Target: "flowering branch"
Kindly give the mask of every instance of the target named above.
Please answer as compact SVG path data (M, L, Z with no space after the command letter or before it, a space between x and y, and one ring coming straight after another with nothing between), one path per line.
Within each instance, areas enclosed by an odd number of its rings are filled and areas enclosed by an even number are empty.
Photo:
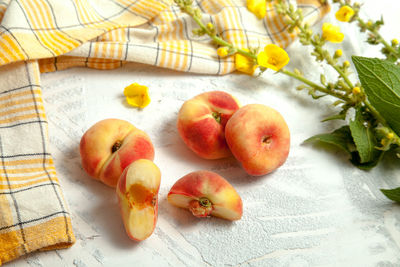
M180 7L181 11L191 16L201 29L197 29L194 33L200 36L206 34L217 44L223 47L225 47L229 50L228 54L233 55L231 54L239 53L250 58L256 59L254 54L242 49L235 47L230 43L221 38L216 34L214 25L211 22L206 25L202 22L202 14L200 9L194 9L192 6L193 0L174 0L176 4Z
M309 45L313 47L312 55L320 62L325 62L339 74L339 79L335 82L327 82L325 76L321 73L320 84L311 81L304 77L297 68L293 72L283 68L288 63L289 58L284 50L272 44L266 46L263 51L258 53L254 50L241 49L224 40L216 33L214 25L209 22L206 26L202 21L202 14L200 10L192 7L192 0L174 0L183 12L191 16L200 28L193 32L198 35L208 34L219 47L216 53L221 57L235 55L235 65L237 70L252 75L257 67L263 72L268 68L296 79L302 83L297 89L308 89L309 94L315 99L329 95L338 99L333 105L342 107L342 111L337 115L327 119L345 119L348 109L353 108L359 111L368 127L377 132L376 136L381 145L374 148L384 151L391 149L391 144L400 146L400 138L389 125L385 119L368 100L363 88L359 82L353 83L349 77L350 62L346 60L339 64L339 59L342 55L342 51L338 49L331 55L324 46L327 42L340 43L344 37L339 28L328 23L323 24L322 34L314 34L309 25L305 23L300 9L296 10L293 5L287 5L285 1L278 0L275 6L278 13L286 17L289 27L287 31L291 32L295 30L299 31L299 40L304 45ZM354 4L355 11L348 5L350 1L333 0L338 3L348 11L338 15L348 21L357 19L360 25L365 24L358 16L359 5ZM365 29L374 34L375 40L385 45L385 41L380 36L378 32L379 22L367 24ZM394 56L399 58L392 49L386 49ZM254 8L248 0L248 6ZM259 17L261 12L254 13Z
M381 52L385 55L388 60L395 62L400 58L400 48L398 39L393 39L390 44L380 35L379 31L381 27L384 23L383 18L374 22L370 20L366 21L362 19L359 15L359 13L361 6L360 4L356 2L352 4L350 0L333 0L333 2L339 5L341 12L336 13L336 17L339 21L346 22L353 22L357 21L361 32L368 32L368 37L367 42L372 45L376 45L381 44L383 45Z
M304 22L301 9L295 10L293 6L289 4L289 7L285 1L279 0L276 6L277 12L287 17L287 22L289 26L289 32L295 29L299 29L299 40L304 45L310 45L314 48L312 55L320 62L324 61L339 73L339 79L331 91L330 95L346 101L343 105L345 113L350 105L351 107L362 106L366 106L374 118L384 127L393 144L400 145L400 138L390 127L386 121L372 105L368 101L359 82L357 82L355 87L349 78L349 73L348 69L350 65L349 61L344 61L342 65L338 64L338 60L342 55L342 50L336 50L333 56L330 55L329 51L323 48L327 41L335 43L341 42L344 37L339 28L324 22L322 31L322 35L313 33L308 24ZM364 23L358 16L359 4L354 4L357 11L349 12L352 8L347 5L342 1L337 0L336 2L341 2L341 10L335 15L338 19L345 22L356 18L359 22ZM368 26L367 28L374 32L381 43L387 43L380 37L377 26ZM344 91L346 96L352 96L352 99L338 97L339 93L337 91ZM343 9L350 13L345 14ZM386 145L385 150L390 149ZM343 80L347 85L346 87L343 83ZM350 3L350 1L345 2ZM336 91L336 96L334 93Z

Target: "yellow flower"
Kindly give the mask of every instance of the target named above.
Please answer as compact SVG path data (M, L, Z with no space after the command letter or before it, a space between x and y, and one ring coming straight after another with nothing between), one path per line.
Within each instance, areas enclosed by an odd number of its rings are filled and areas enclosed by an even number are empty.
M265 68L269 68L275 71L279 71L282 68L288 63L290 59L288 55L285 50L278 46L274 44L270 44L266 46L265 45L264 51L260 52L257 56L257 61L259 65L265 67Z
M228 55L228 51L226 47L221 47L217 49L217 53L219 57L223 58L227 56Z
M340 32L340 28L329 23L324 23L322 27L322 36L324 39L333 43L338 43L342 42L344 38L344 34Z
M238 53L236 53L235 56L235 66L238 71L251 75L254 73L258 66L257 65L254 61L255 60L245 56L244 56ZM243 49L247 51L249 50Z
M392 45L393 46L397 46L399 43L400 42L396 39L394 39L391 41Z
M255 15L256 15L258 19L261 19L265 17L266 13L266 0L247 0L247 9Z
M335 15L336 19L342 22L349 22L353 16L354 16L355 12L350 6L344 5L346 6L343 6L337 11Z
M150 103L150 99L147 86L141 85L137 83L134 83L130 85L126 87L125 86L124 93L128 104L134 107L144 108L145 107Z

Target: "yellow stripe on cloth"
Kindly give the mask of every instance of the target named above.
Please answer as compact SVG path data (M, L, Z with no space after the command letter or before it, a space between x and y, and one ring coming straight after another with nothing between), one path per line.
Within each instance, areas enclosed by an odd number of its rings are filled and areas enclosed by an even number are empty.
M109 69L121 66L124 62L131 61L188 72L223 75L235 70L232 57L221 59L216 55L215 46L208 36L196 36L191 32L199 27L187 15L183 14L176 5L172 5L173 0L115 0L98 4L94 1L82 0L63 1L51 0L22 0L2 6L6 13L0 29L0 65L27 59L40 59L40 71L47 72L79 66L101 69ZM218 35L242 48L254 48L271 43L284 47L288 46L296 37L296 32L290 33L286 31L288 26L280 15L275 10L273 2L268 2L265 19L260 20L247 10L245 0L202 0L193 3L205 13L203 20L215 24ZM290 2L302 8L305 19L312 23L329 11L329 6L320 4L319 0L290 0ZM24 17L16 19L7 14L18 13Z
M195 36L192 31L199 28L190 17L182 13L172 0L111 0L103 1L81 0L20 0L16 1L2 0L0 4L0 197L0 264L11 260L35 250L54 249L69 247L75 242L68 209L59 185L52 158L49 152L45 109L41 95L39 72L50 72L75 67L86 67L100 69L114 69L130 61L186 72L222 75L235 71L234 57L219 58L216 52L216 47L209 36ZM203 21L213 23L218 34L238 47L255 48L271 43L286 47L296 38L296 32L288 33L284 18L278 15L272 3L267 3L267 16L260 20L246 9L246 0L204 0L192 2L195 8L199 8L204 12ZM329 5L321 5L318 0L287 0L302 9L305 19L312 24L329 11Z
M47 123L42 100L40 87L39 70L37 61L15 63L0 67L0 82L2 91L0 91L0 264L4 263L33 251L51 248L65 248L71 246L75 241L72 229L70 215L57 178L53 161L49 151L49 145L47 131Z
M149 0L128 1L116 0L107 2L103 1L74 0L70 1L48 0L20 0L12 2L5 7L0 4L0 11L4 13L1 23L3 27L0 30L0 66L22 60L28 60L55 57L68 52L93 39L114 29L139 26L147 22L172 3L172 0L165 0L161 1ZM13 17L12 14L18 14L18 17ZM4 40L4 36L8 36L8 40Z

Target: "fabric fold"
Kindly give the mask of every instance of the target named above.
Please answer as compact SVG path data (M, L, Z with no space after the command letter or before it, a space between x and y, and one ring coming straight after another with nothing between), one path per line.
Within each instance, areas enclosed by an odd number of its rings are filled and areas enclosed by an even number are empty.
M39 59L40 69L44 73L79 66L101 69L110 69L119 67L126 62L135 62L187 72L222 75L233 72L235 68L233 57L221 58L216 55L216 47L208 36L197 36L192 33L198 27L188 15L182 13L172 0L139 0L135 1L121 0L82 1L72 0L67 1L49 0L22 0L9 2L0 29L0 66L22 60ZM260 20L247 10L245 0L206 0L202 1L193 1L193 5L205 14L203 20L215 24L218 34L238 47L255 48L271 43L286 47L296 39L296 32L290 33L286 31L288 27L284 19L275 10L273 2L268 2L266 16ZM291 0L288 2L302 9L305 18L311 25L329 11L329 5L322 4L317 0Z

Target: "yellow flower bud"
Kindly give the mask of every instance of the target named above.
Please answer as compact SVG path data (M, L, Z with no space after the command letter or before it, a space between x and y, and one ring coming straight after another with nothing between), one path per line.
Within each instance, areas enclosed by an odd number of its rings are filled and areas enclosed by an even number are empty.
M238 53L236 53L235 56L235 66L238 71L251 75L253 75L258 66L255 63L253 59L249 58ZM247 51L249 50L245 49L243 49Z
M397 46L399 43L400 42L396 39L394 39L391 41L392 45L393 46Z
M207 28L207 29L211 31L214 30L214 26L210 21L209 24L208 22L206 26Z
M361 91L360 87L355 87L352 89L352 93L355 95L359 94Z
M337 49L335 52L335 53L334 57L338 58L342 56L343 55L343 51L341 49Z
M342 42L344 38L344 34L340 32L340 28L329 23L324 23L322 27L322 36L324 39L333 43L338 43Z
M228 49L225 47L221 47L217 49L217 53L219 57L223 58L227 56L228 54Z
M335 15L336 19L342 22L349 22L352 18L354 16L355 12L350 6L344 5L346 6L343 6L337 11Z
M373 24L372 21L369 20L367 23L367 27L370 27L368 28L372 27Z
M350 62L346 60L346 61L343 62L343 67L345 67L345 68L350 66Z
M389 132L386 136L386 138L390 140L394 138L394 136L393 132Z

